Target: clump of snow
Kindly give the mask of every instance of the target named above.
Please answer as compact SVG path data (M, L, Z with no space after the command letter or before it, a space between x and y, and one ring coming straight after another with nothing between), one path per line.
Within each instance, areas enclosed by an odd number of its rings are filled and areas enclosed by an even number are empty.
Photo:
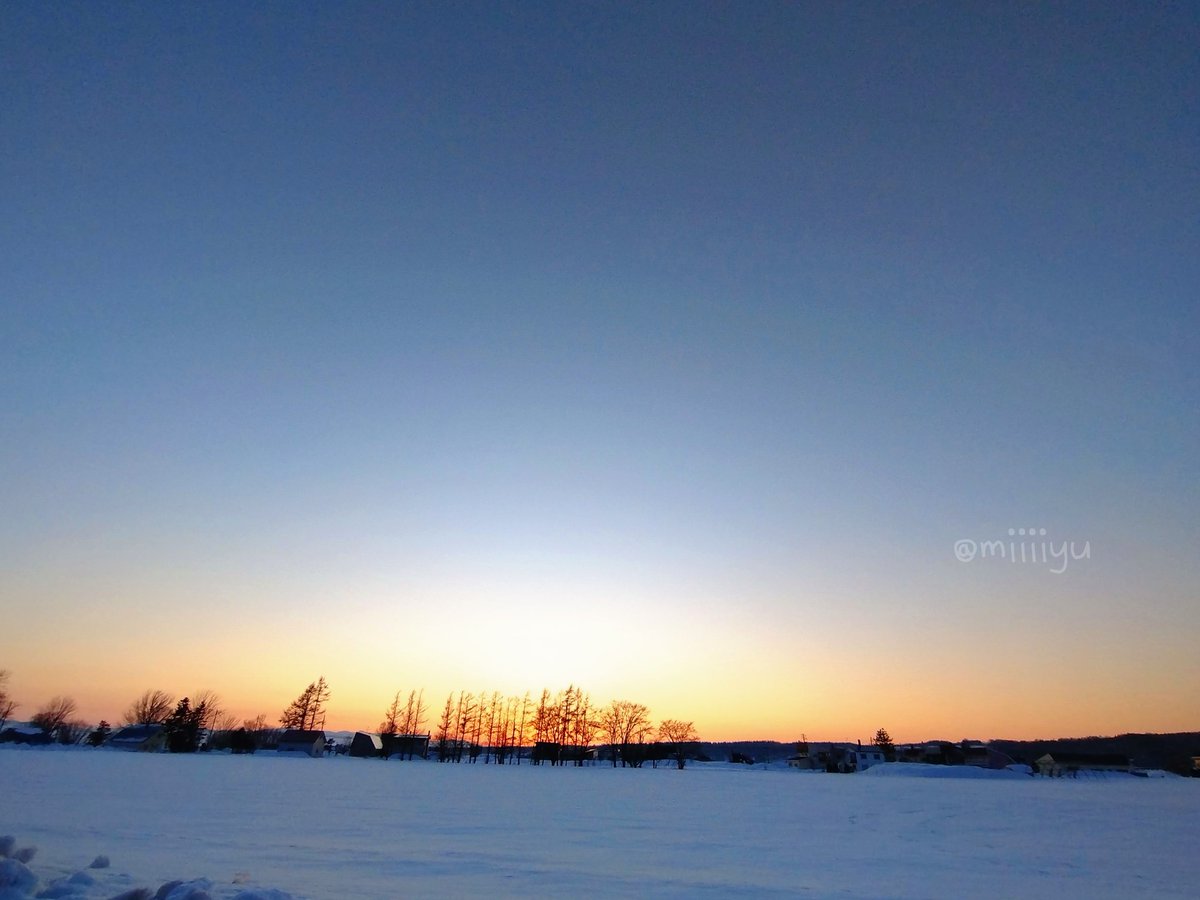
M187 882L176 881L164 884L155 895L155 900L212 900L209 891L212 887L212 882L206 879L197 879Z
M37 878L24 863L12 858L2 858L0 862L0 900L15 900L29 896L37 885Z
M81 896L82 888L64 881L59 881L42 890L36 895L39 900L58 900L58 898L69 898Z
M54 898L62 898L79 897L85 894L88 888L95 884L95 879L86 872L81 870L66 878L58 879L37 894L38 900L54 900Z
M128 874L96 871L109 869L110 862L107 856L97 856L89 868L98 874L81 869L68 876L53 878L39 890L39 878L25 863L34 856L35 848L23 848L14 852L16 841L12 836L2 836L0 840L0 900L123 900L294 900L290 894L274 889L239 889L231 885L216 891L210 879L174 880L162 884L157 891L144 887L128 887L132 879ZM249 876L239 872L241 876L241 884L249 880Z

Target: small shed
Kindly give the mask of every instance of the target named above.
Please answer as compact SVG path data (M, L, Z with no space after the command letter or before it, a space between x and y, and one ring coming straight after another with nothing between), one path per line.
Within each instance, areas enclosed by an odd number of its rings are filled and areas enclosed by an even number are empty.
M312 757L320 757L324 754L326 742L325 733L321 731L314 731L294 729L287 729L279 739L277 749L278 753L288 753L303 754Z
M164 750L166 745L166 737L163 726L159 724L138 724L129 725L119 729L110 736L105 743L106 746L128 751L151 752L160 752Z
M380 735L372 733L356 732L350 744L349 755L353 757L377 757L383 755L383 742Z

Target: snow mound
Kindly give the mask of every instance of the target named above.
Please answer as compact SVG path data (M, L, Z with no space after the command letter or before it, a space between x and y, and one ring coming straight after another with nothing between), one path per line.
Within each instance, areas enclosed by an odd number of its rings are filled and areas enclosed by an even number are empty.
M39 877L25 864L34 856L35 848L30 847L14 850L17 841L11 836L0 836L0 900L117 900L294 900L290 893L270 888L243 888L232 885L216 888L211 880L204 878L168 881L155 890L144 887L129 887L130 875L110 872L108 856L98 856L88 869L81 869L68 876L63 876L39 884ZM244 882L250 876L243 874L239 875Z
M1026 779L1028 775L1009 769L986 769L974 766L947 766L918 763L882 763L871 767L858 774L863 776L960 779L1005 780Z
M155 895L155 900L212 900L209 892L212 887L212 882L206 879L196 879L188 882L177 881L164 884Z
M4 857L0 862L0 900L15 900L29 896L37 884L37 878L24 863L18 860Z

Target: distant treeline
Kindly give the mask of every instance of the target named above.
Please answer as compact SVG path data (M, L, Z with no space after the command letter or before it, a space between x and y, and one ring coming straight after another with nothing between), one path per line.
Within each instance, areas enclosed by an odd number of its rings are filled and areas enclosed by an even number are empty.
M698 756L717 761L728 761L743 762L749 760L759 764L785 760L797 753L797 742L783 742L768 740L701 742L697 745Z
M989 742L990 746L1007 754L1016 761L1031 764L1047 753L1070 752L1101 754L1118 754L1129 757L1136 768L1165 770L1190 775L1193 757L1200 753L1200 731L1182 733L1148 734L1135 733L1104 737L1098 736L1028 741L1018 741L998 739Z
M1033 766L1038 759L1048 753L1071 752L1094 754L1116 754L1130 758L1134 767L1142 769L1160 769L1184 775L1192 774L1192 759L1200 754L1200 731L1162 734L1135 733L1103 737L1099 736L1023 741L996 739L989 741L987 745L1008 755L1016 762ZM762 763L782 760L796 753L796 743L761 740L757 741L701 742L696 748L698 758Z

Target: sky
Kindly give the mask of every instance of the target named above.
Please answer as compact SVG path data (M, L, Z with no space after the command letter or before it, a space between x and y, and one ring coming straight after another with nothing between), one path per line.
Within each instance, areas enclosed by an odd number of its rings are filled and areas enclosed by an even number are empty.
M866 739L885 726L897 741L1200 730L1200 56L1200 12L1194 4L714 3L11 4L0 8L0 606L0 665L26 718L54 694L74 697L85 719L115 721L143 689L215 690L238 715L275 717L318 674L331 684L330 728L374 728L395 691L422 688L433 707L457 690L519 694L580 684L599 705L618 697L648 704L654 717L693 720L704 739Z

